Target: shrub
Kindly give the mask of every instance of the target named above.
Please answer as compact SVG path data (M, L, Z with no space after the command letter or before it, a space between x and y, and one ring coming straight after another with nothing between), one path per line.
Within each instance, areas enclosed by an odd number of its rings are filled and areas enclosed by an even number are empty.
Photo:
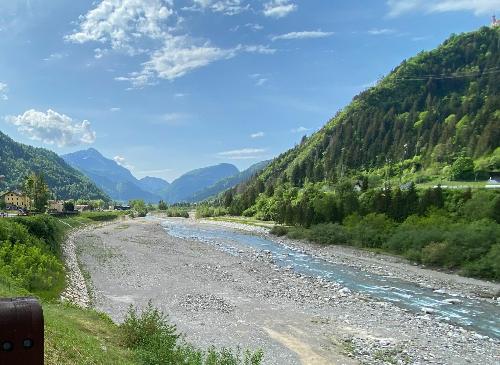
M384 214L371 213L363 217L359 217L358 215L351 215L345 219L345 225L351 237L353 244L363 247L376 248L380 248L387 240L390 236L395 225L394 221L393 221Z
M136 309L130 307L125 320L120 326L125 345L135 350L140 363L146 365L241 365L260 365L264 354L260 351L253 353L245 351L242 358L240 350L234 352L224 348L220 350L211 348L205 352L181 340L181 336L177 331L176 326L169 323L166 317L148 301L147 307L139 314Z
M43 249L42 244L32 245L17 243L13 245L7 242L0 245L0 274L12 278L17 284L30 291L43 291L51 289L54 285L61 282L64 277L64 270L63 266L55 256Z
M349 244L351 241L349 233L346 228L338 224L326 223L328 224L319 224L311 227L308 237L311 241L318 243L325 244Z
M287 234L288 233L288 229L286 227L280 226L274 225L270 231L271 234L278 236L283 236Z

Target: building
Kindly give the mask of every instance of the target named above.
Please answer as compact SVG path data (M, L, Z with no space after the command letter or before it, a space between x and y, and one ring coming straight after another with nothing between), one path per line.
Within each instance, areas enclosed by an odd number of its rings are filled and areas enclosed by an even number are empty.
M0 195L0 199L4 200L7 207L11 207L20 208L24 209L29 210L31 209L32 205L31 199L26 195L20 192L16 191L9 191L5 192Z
M82 213L80 212L90 211L91 209L90 205L75 205L74 209L79 212Z
M49 200L47 206L48 211L51 212L55 212L60 213L64 212L64 201L54 200Z
M492 20L491 27L493 28L497 27L500 27L500 20L497 20L495 15L493 15Z

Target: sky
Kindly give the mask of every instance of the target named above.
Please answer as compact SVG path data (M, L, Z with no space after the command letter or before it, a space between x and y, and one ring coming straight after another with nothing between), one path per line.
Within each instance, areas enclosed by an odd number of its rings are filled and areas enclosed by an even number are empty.
M136 177L157 176L171 181L191 169L227 162L243 169L254 163L274 157L294 146L304 135L313 133L350 102L356 94L374 84L402 61L421 51L435 48L453 33L467 32L489 24L494 13L500 14L500 0L161 0L0 0L0 130L19 142L47 148L62 154L92 147L131 170Z

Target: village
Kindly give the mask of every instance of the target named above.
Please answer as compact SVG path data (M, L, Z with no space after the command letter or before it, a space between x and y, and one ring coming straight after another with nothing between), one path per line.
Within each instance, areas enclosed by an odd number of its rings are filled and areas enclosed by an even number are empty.
M0 218L5 218L17 216L25 216L34 214L67 215L76 214L93 211L112 211L116 210L123 211L130 210L130 206L116 203L113 202L109 204L102 200L94 200L70 199L66 200L56 199L51 199L54 195L43 181L38 185L38 190L31 193L24 191L30 189L9 189L0 193ZM44 179L41 175L32 174L27 178ZM4 179L4 175L0 175L0 182Z

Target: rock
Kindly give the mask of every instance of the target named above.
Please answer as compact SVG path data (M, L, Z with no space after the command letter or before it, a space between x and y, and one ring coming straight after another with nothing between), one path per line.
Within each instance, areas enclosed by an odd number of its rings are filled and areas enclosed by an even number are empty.
M427 307L423 307L421 308L422 312L423 312L427 314L431 314L435 313L435 309Z

